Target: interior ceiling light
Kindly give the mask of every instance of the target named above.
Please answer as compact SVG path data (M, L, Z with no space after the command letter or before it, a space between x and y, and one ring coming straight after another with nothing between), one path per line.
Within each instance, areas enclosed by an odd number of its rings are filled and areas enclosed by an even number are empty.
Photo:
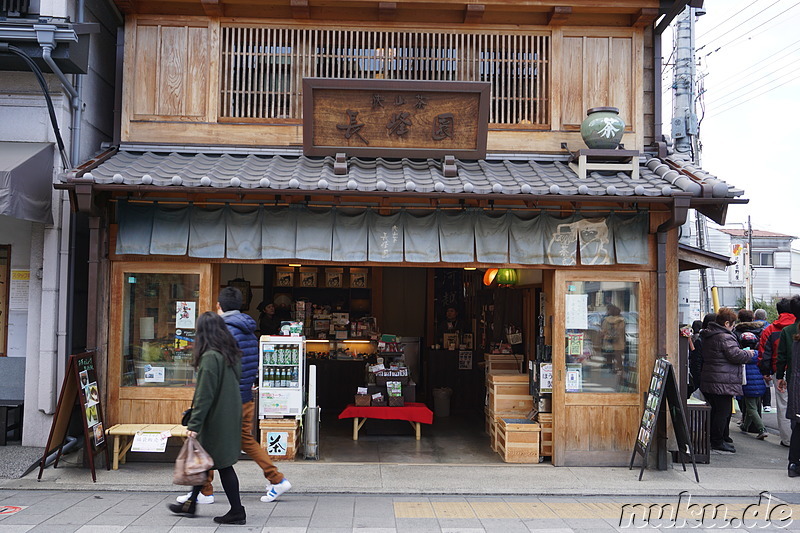
M300 267L303 265L299 264L290 264L287 266L292 267Z

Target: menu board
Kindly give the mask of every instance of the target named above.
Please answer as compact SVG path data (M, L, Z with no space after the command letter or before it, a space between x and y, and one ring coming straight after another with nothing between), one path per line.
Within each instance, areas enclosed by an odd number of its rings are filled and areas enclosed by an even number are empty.
M85 448L88 452L88 459L93 480L96 481L94 462L94 455L105 451L106 467L110 470L110 464L107 444L105 438L105 431L100 390L98 384L93 352L86 352L70 356L67 369L52 424L50 433L40 465L38 478L41 479L46 459L55 450L61 450L66 440L70 420L75 413L81 418ZM57 458L54 467L59 463Z
M690 456L693 465L696 479L699 482L690 436L687 424L687 419L672 365L666 358L660 358L656 360L649 384L648 392L629 468L632 468L637 453L643 457L643 464L638 478L642 480L642 474L647 465L647 459L650 447L657 432L657 424L660 414L665 410L661 407L666 405L663 401L666 399L672 419L674 432L679 448L679 455L683 464L684 455Z

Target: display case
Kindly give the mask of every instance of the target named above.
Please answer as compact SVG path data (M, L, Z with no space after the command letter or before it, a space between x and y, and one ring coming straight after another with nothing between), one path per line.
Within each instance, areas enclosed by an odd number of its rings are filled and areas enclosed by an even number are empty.
M259 399L259 418L280 417L290 417L301 418L304 404L305 354L305 339L301 337L279 336L271 336L265 335L260 338Z

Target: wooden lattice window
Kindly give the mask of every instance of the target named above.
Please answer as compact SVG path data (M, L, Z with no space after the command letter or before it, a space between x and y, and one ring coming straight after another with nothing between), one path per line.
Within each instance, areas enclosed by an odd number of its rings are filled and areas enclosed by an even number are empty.
M302 77L424 80L489 81L492 85L490 124L548 126L550 121L549 100L549 80L550 36L541 34L449 33L398 31L366 31L229 26L222 29L221 117L241 119L302 119Z

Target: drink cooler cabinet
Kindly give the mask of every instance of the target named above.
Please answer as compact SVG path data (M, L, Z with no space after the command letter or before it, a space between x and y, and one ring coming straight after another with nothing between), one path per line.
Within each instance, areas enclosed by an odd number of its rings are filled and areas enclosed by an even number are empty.
M258 418L277 418L290 417L299 419L302 415L304 403L304 395L305 377L304 373L305 349L303 337L276 336L262 336L260 340L259 395Z

